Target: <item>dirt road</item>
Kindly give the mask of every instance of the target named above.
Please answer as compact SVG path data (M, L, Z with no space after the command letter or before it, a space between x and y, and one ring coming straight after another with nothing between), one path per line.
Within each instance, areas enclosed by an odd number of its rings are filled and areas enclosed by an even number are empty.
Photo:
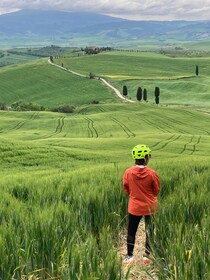
M134 101L129 99L123 96L118 89L113 86L109 83L103 78L99 77L95 77L95 79L99 80L102 83L108 87L121 99L126 102L132 102L132 103L136 101ZM85 78L89 78L89 76L83 75L79 73L75 72L71 70L61 66L54 63L49 59L48 62L49 63L52 65L57 67L63 70L71 73L78 76Z

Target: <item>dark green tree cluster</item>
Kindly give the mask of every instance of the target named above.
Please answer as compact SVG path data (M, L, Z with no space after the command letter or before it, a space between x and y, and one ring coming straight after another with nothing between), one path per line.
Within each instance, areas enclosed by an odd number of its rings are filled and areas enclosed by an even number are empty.
M147 101L147 90L145 87L142 92L142 88L140 87L138 87L136 97L138 101L142 101L140 100L144 99L142 100Z
M15 111L44 111L46 110L45 107L39 104L30 102L17 101L17 102L12 103L11 105L11 109Z
M86 52L84 53L89 55L93 54L97 54L105 51L110 51L114 48L108 47L102 47L92 46L88 46L90 47L82 48L81 47L81 51L82 51Z
M140 101L144 100L143 101L147 102L148 95L147 94L147 89L145 88L144 87L143 91L141 87L138 87L136 95L136 99L139 101ZM160 91L159 87L156 86L155 89L155 103L158 104L159 104L159 101ZM124 85L123 88L123 96L126 97L127 97L128 93L128 90L126 85Z

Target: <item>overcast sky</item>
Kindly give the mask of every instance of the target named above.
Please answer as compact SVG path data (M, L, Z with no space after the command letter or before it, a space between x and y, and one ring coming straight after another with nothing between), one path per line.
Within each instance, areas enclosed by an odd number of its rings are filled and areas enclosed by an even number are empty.
M149 20L179 20L183 19L188 20L210 20L210 0L0 0L0 14L13 11L20 9L53 9L71 11L90 11L123 18L142 20L148 19Z

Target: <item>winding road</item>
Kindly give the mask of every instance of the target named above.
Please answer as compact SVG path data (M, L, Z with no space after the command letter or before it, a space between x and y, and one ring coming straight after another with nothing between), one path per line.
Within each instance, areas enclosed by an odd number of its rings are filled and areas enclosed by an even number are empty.
M99 77L95 77L95 79L97 79L112 90L113 90L116 95L121 99L126 102L133 102L131 103L135 102L135 101L125 98L120 92L120 91L109 83L103 78ZM78 76L85 78L89 78L90 77L73 71L63 67L54 63L49 59L48 58L48 63L50 63L50 64L55 66L63 70L71 73Z

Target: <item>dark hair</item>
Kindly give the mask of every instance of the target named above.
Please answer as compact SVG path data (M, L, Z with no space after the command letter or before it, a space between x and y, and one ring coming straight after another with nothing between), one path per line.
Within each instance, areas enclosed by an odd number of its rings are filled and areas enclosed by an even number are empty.
M145 163L145 158L143 159L136 159L135 162L137 165L144 165Z
M147 158L150 156L146 155L145 158L141 159L136 159L135 162L137 165L144 165L145 163L145 159L149 159Z

